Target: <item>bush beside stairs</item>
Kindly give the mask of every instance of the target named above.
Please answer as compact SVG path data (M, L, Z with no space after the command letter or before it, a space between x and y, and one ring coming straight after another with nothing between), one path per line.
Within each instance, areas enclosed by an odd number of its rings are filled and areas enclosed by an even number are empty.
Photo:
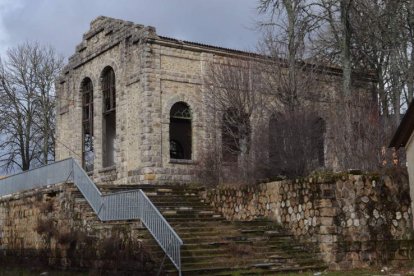
M200 198L199 193L202 188L198 188L182 185L170 186L148 185L126 186L100 186L101 191L108 192L140 188L144 190L147 195L182 239L184 243L181 252L183 275L269 275L310 270L323 270L327 267L319 258L314 244L305 244L297 242L290 233L275 222L265 219L242 222L231 222L226 220L209 205ZM163 260L163 253L148 231L144 237L150 250L159 260ZM166 257L163 269L166 275L176 275L177 271L171 262Z

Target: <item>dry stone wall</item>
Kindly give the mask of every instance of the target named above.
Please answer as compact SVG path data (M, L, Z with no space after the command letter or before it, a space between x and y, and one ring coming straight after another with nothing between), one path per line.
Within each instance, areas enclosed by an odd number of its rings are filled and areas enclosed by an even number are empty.
M272 182L256 186L241 188L221 187L203 192L202 197L212 205L224 215L227 220L235 220L246 221L257 219L261 217L269 217L281 223L280 209L281 203L280 192L280 188L283 182Z
M203 192L204 199L223 213L226 218L232 220L253 220L262 217L271 218L285 226L299 239L310 242L318 243L323 259L328 262L331 268L356 268L390 261L395 262L407 260L412 252L412 213L410 208L411 200L409 194L408 180L405 174L395 174L385 176L351 175L335 175L310 177L302 180L273 182L250 187L242 188L221 187Z
M148 233L138 221L132 222L100 222L97 217L76 188L71 184L64 184L28 192L20 193L0 198L0 250L1 256L0 265L9 264L13 262L20 265L25 262L31 267L41 266L52 266L60 268L71 268L91 270L99 273L103 271L121 271L141 275L151 275L156 268L153 262L154 257L148 248Z

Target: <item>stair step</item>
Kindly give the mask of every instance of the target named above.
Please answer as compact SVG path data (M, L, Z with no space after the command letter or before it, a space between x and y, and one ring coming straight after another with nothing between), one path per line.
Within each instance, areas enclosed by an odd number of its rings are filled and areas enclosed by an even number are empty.
M211 206L203 201L199 196L201 188L197 187L166 185L159 186L155 185L108 185L99 187L104 194L141 188L176 231L184 243L181 250L183 275L272 275L309 270L320 270L327 267L319 259L313 243L298 243L288 231L275 223L266 219L261 219L250 221L243 221L229 222ZM147 230L135 221L101 222L78 190L74 188L71 195L75 198L75 207L84 213L87 224L99 228L108 228L120 224L129 225L134 229L138 229L138 237L144 241L147 249L161 261L165 254ZM177 275L177 271L167 257L165 268L167 275Z

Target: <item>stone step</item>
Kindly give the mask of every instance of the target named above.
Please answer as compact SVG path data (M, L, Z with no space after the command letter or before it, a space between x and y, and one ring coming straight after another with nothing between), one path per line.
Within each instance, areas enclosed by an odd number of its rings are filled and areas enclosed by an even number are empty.
M230 231L232 233L238 233L238 235L243 235L248 237L251 236L256 236L258 235L266 237L267 239L280 238L288 238L292 237L292 235L283 231L272 231L272 233L268 233L268 231L264 230L258 230L246 228L247 229L242 229L235 227L230 224L225 224L225 221L212 221L212 225L208 225L190 226L191 222L175 223L171 224L178 233L190 233L199 234L203 232L210 233L217 233L222 234L226 231Z
M194 232L196 231L184 231L177 229L175 229L182 239L189 238L200 238L208 236L211 236L222 237L223 233L223 229L216 229L212 230L198 229L200 231ZM225 231L227 236L234 235L232 236L237 236L239 233L237 229L233 229L229 228Z
M184 207L185 208L201 209L205 210L214 211L210 206L206 206L206 205L200 202L197 202L189 204L184 202L160 202L152 201L154 205L156 205L158 209L167 208L176 209Z
M294 262L290 262L285 260L281 262L275 261L270 261L259 259L234 259L227 257L218 257L214 258L200 259L194 260L190 260L183 264L183 270L186 271L196 268L200 270L203 270L207 268L223 267L223 265L227 265L227 270L231 270L233 268L256 270L254 269L266 270L275 272L303 270L308 269L326 269L326 266L318 264L299 264ZM166 265L166 268L174 269L173 265Z
M292 273L304 271L313 271L326 269L326 267L317 265L311 266L301 267L285 265L284 267L279 265L274 267L270 266L266 266L260 267L260 263L250 265L229 267L228 265L218 264L212 264L208 262L202 267L200 263L198 267L183 267L182 271L183 275L286 275ZM175 269L170 267L166 272L170 275L177 275Z
M190 232L183 233L181 232L177 232L180 236L182 240L188 243L192 243L192 241L218 240L233 241L237 242L241 241L252 242L258 243L263 242L267 244L289 244L291 241L289 237L282 237L279 239L269 239L268 237L259 235L241 235L239 231L234 229L226 232L224 234L219 232L199 232L199 234L193 234Z
M224 246L236 245L242 246L240 245L249 246L253 248L251 249L256 249L257 251L266 252L280 253L292 255L297 256L308 256L306 257L315 256L309 252L304 252L304 250L300 248L294 248L282 247L276 244L266 245L266 243L262 243L261 245L256 245L250 241L238 241L231 244L229 241L214 240L210 241L200 242L184 243L182 248L189 251L198 250L211 249L222 248Z
M283 231L287 232L286 230L278 226L273 222L272 222L265 224L259 222L258 224L251 223L233 222L225 220L224 220L226 225L231 225L229 226L244 229L262 229L268 231L273 231L271 230L279 231ZM206 221L201 221L196 224L192 223L190 224L192 227L201 226L205 226L212 225L210 222Z
M179 212L173 210L170 210L162 212L162 214L167 221L195 221L200 220L217 221L224 220L224 218L219 215L200 212L196 212L190 213L189 212L185 213Z
M202 216L198 218L181 217L177 217L171 216L172 217L167 217L166 219L174 228L174 225L182 223L196 222L195 223L202 221L213 222L222 222L226 220L222 217L208 216Z
M174 215L183 215L191 217L192 216L196 217L205 216L214 216L221 217L221 214L216 213L213 211L202 209L197 209L186 207L182 207L178 208L157 208L161 213L169 216Z
M100 190L124 190L137 189L141 189L145 191L149 191L161 189L170 189L174 191L180 192L185 191L200 191L205 190L205 188L201 186L197 185L189 186L191 185L182 185L179 183L175 184L171 184L163 185L156 184L154 185L148 184L131 184L123 185L125 184L117 185L99 185Z
M218 255L228 254L229 250L229 249L224 246L215 248L196 249L188 250L184 247L182 251L182 256L185 257L198 257ZM269 260L288 260L292 258L292 257L287 255L285 251L280 251L270 250L264 247L254 247L253 249L257 251L263 256L264 256ZM318 261L319 263L319 259L315 259ZM304 254L303 256L308 256ZM298 251L298 255L300 254Z
M209 205L205 203L199 196L200 188L196 187L165 185L161 186L151 185L124 185L122 186L105 186L99 188L105 193L109 193L140 188L144 190L151 200L179 235L184 243L182 250L183 275L271 275L317 269L325 267L311 243L297 243L289 232L273 222L263 219L245 222L231 222L227 221ZM115 224L129 224L136 223L132 227L139 230L138 238L142 239L148 249L160 260L164 257L164 253L148 231L144 231L142 226L138 221L124 222L100 222L82 195L74 189L73 195L76 199L77 208L86 214L85 219L88 223L97 227L105 228ZM176 271L169 259L164 266L168 275L176 275Z
M177 204L190 205L200 205L205 206L208 208L213 208L207 204L203 202L197 197L196 196L192 197L178 196L149 196L149 199L155 204L159 203L160 204L167 204L172 206Z

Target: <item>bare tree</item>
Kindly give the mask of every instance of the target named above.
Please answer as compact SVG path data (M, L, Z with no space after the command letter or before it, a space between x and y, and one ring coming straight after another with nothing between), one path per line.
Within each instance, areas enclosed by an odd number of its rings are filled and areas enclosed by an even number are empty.
M259 44L259 51L270 60L264 67L267 76L264 80L263 91L273 97L268 129L269 141L269 153L268 173L269 177L282 176L294 177L305 175L314 170L324 166L325 122L321 115L316 112L327 101L335 101L332 98L321 93L321 83L325 78L323 71L323 66L317 66L306 61L311 60L307 47L311 38L321 25L321 18L317 16L316 4L311 1L303 0L261 0L259 4L259 12L267 17L259 23L265 34Z
M350 6L349 22L351 30L351 44L350 53L352 69L358 71L368 71L375 75L377 80L376 91L379 104L378 115L380 124L378 126L380 133L375 137L370 137L370 141L377 140L377 146L384 148L388 143L393 132L399 124L401 114L412 99L414 82L413 81L414 72L413 61L413 32L412 23L413 17L411 8L414 1L408 0L377 0L373 1L363 0L353 0ZM320 44L320 49L330 44ZM381 137L380 142L376 137ZM335 52L332 48L329 52Z
M36 43L26 43L8 50L6 59L0 61L0 115L2 119L0 125L0 166L7 171L18 169L27 170L35 166L45 164L54 159L54 152L55 106L54 81L63 64L63 59L57 55L51 47L43 47Z
M269 120L269 168L268 175L272 178L284 176L291 178L301 176L305 176L315 170L319 169L325 165L325 156L324 152L325 140L325 121L315 112L309 108L302 108L294 111L289 110L282 113L277 113Z
M278 71L281 64L283 64L283 74L277 73L276 75L283 79L283 96L285 105L293 110L300 102L298 98L303 81L304 74L301 74L304 64L302 61L307 58L306 47L307 42L312 34L319 26L319 18L312 13L313 7L312 2L305 0L260 0L258 8L260 14L264 15L264 19L258 23L264 34L262 41L259 42L259 52L269 57L274 61L273 68L275 64Z
M210 120L215 122L213 133L218 129L219 134L214 137L212 148L204 157L205 161L203 165L208 169L214 169L219 172L220 177L210 171L204 175L212 176L216 180L249 183L254 183L261 179L283 176L291 177L304 175L324 165L325 120L314 110L322 104L316 100L324 101L324 96L319 93L320 80L323 76L322 72L317 73L317 68L309 64L302 62L295 65L295 74L298 78L294 88L298 91L296 98L297 103L293 107L289 93L292 89L287 62L278 58L268 57L263 56L257 59L252 57L247 60L237 59L231 59L211 64L206 82L209 89L207 102L212 114L216 114L215 118Z
M283 41L280 37L284 38L284 44L296 41L296 45L300 45L301 53L305 53L305 59L333 66L339 66L342 70L342 87L338 98L331 100L336 107L335 112L329 117L338 118L339 127L334 126L340 140L341 152L347 155L342 157L343 168L357 167L361 160L354 155L356 145L363 140L367 143L372 143L376 140L375 148L380 148L388 143L387 133L398 125L401 112L413 98L414 86L413 15L412 8L414 4L414 0L343 0L339 1L327 0L260 0L258 5L259 11L264 12L268 15L264 25L278 29L272 32L267 31L264 41L277 41L275 49L283 48ZM360 97L361 90L357 89L358 77L358 72L371 72L377 78L376 93L381 109L376 108L375 98L364 95L362 102L355 103L355 99ZM365 123L361 111L365 109L370 114L375 110L378 114L375 120L382 133L375 133L371 131L364 132L365 136L361 139L356 136L361 133L355 125L373 126ZM296 72L289 77L292 84L296 84L302 79L295 76L299 70L294 66L293 55L297 64L303 58L294 51L287 51L288 55L279 50L276 54L287 60L287 67ZM370 168L375 167L379 163L371 163ZM293 30L304 29L304 34ZM373 158L368 153L367 158L373 162ZM356 114L361 114L362 118L355 118ZM374 137L366 137L367 133L371 133ZM380 142L377 137L382 137Z
M263 117L265 101L263 94L260 91L261 79L261 73L255 61L249 60L233 59L211 64L206 79L209 87L206 100L211 113L215 115L215 121L218 128L213 130L215 132L219 130L213 142L213 146L216 150L215 163L220 164L217 168L223 169L221 165L226 164L233 168L233 176L237 174L237 179L233 178L234 181L241 182L249 182L256 177L257 169L254 167L257 163L253 161L257 157L258 151L253 145L260 128ZM237 173L234 169L238 167ZM211 161L211 156L207 158Z

